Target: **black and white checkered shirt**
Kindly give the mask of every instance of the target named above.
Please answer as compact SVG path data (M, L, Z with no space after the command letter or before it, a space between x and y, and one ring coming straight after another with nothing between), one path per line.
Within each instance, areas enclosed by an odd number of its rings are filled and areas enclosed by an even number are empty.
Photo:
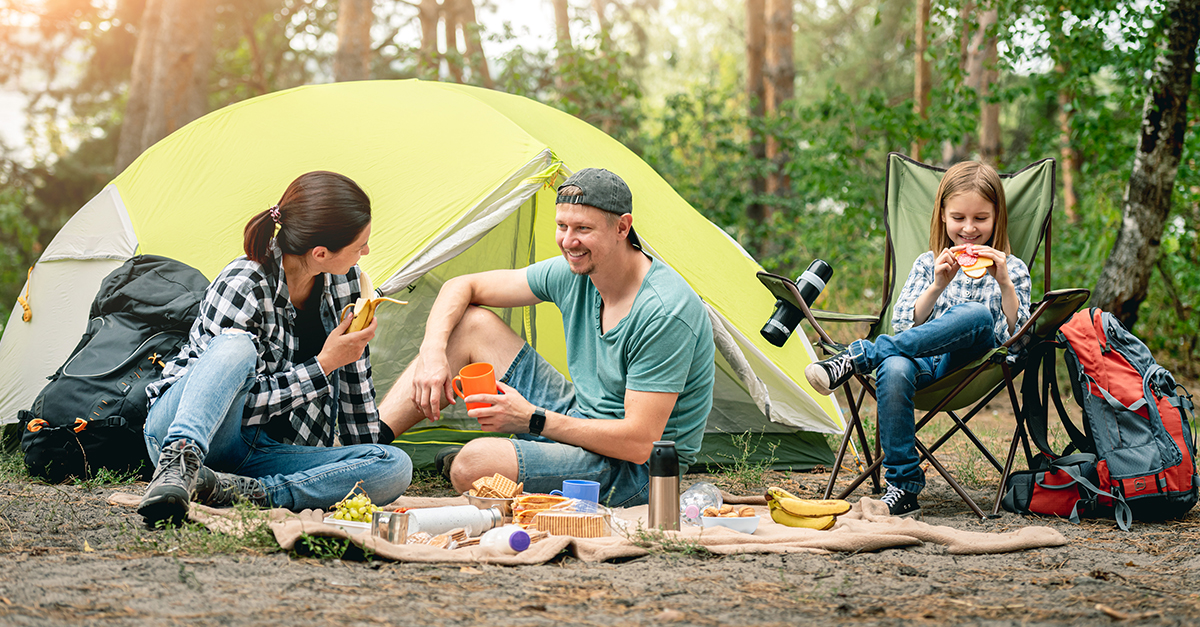
M359 359L325 376L315 357L299 365L292 361L301 344L293 329L297 312L290 301L279 250L273 243L274 269L241 257L227 265L207 290L188 340L176 357L167 363L159 380L146 388L151 404L186 373L187 369L201 356L210 340L228 329L240 329L252 334L258 353L256 379L247 396L244 420L246 425L270 425L271 436L284 443L315 446L332 446L337 438L344 444L378 442L380 429L369 360L369 346ZM356 265L347 275L324 274L324 292L321 303L323 317L331 311L335 318L360 295L359 269ZM332 390L338 390L336 403Z

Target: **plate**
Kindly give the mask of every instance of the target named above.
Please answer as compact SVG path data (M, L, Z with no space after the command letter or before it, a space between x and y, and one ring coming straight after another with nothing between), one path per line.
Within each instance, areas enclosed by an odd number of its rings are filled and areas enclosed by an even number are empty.
M760 520L760 516L753 516L749 517L702 517L702 523L703 527L708 528L718 526L726 527L744 533L753 534L757 528Z

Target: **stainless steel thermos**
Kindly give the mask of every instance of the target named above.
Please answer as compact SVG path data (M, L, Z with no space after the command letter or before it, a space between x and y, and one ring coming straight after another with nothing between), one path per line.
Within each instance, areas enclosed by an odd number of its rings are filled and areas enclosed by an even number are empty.
M649 515L648 524L651 529L679 530L680 526L679 512L680 502L680 487L679 464L674 441L663 440L654 442L649 464Z

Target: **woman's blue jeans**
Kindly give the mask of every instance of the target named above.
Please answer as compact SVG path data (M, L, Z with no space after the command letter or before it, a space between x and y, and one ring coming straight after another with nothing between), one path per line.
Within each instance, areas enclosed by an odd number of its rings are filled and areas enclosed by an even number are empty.
M873 341L859 340L850 345L849 350L858 373L876 372L876 392L880 442L888 484L911 493L919 493L925 485L925 476L919 465L919 457L915 444L914 398L916 391L927 386L996 347L993 317L986 306L974 301L953 306L942 315L893 336L880 336Z
M232 331L213 338L199 360L152 405L144 432L150 459L157 461L163 446L180 439L188 439L201 448L205 465L215 470L256 478L263 482L271 505L297 511L310 508L327 509L345 496L361 479L363 488L375 504L389 503L404 493L411 481L411 460L402 450L388 445L366 444L331 447L303 446L279 443L269 437L261 425L247 426L242 423L247 394L256 376L257 353L251 335L240 331Z

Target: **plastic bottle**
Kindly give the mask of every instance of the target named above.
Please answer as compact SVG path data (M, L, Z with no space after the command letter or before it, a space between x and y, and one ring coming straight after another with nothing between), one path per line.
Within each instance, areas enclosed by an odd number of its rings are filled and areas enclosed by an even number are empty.
M719 488L710 483L704 482L699 482L688 488L680 497L680 516L683 521L693 525L700 525L703 510L708 507L714 507L718 509L722 506L723 500Z
M407 536L420 531L435 535L457 528L463 528L469 536L476 536L488 530L502 525L503 515L498 508L481 509L471 505L462 505L408 510L407 515Z
M479 546L484 547L490 553L496 555L514 555L527 549L531 543L530 537L526 531L517 525L508 525L492 529L484 533L480 539Z

